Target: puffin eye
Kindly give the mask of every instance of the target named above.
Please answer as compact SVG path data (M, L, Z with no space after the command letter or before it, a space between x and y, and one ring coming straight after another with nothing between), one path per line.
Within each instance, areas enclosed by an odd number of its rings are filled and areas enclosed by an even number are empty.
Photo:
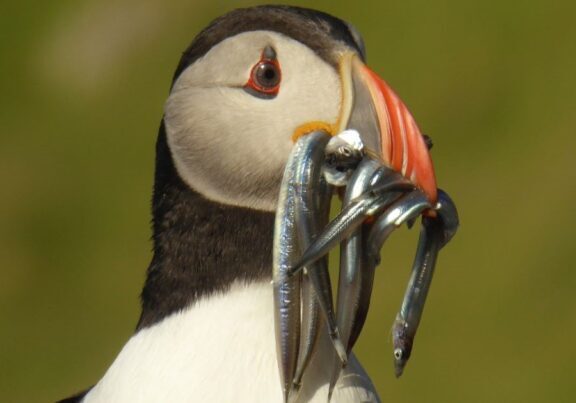
M255 84L259 86L261 90L266 91L277 89L280 82L280 71L278 65L270 61L262 61L257 64L253 69L252 74L252 78Z
M258 97L268 99L273 98L278 94L281 80L281 70L275 52L271 47L267 47L262 54L261 60L256 64L252 68L248 82L245 84L244 89L251 94Z

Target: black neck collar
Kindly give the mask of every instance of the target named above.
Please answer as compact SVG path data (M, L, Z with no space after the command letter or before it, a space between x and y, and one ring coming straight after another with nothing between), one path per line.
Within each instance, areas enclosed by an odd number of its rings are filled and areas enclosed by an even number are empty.
M156 168L153 201L153 230L154 254L147 272L147 278L142 294L142 312L138 325L138 329L152 325L166 316L186 307L202 297L217 292L226 291L234 281L251 282L269 280L271 276L272 243L274 219L274 213L251 210L244 208L224 205L208 200L187 186L177 174L167 143L165 129L162 121L156 147Z

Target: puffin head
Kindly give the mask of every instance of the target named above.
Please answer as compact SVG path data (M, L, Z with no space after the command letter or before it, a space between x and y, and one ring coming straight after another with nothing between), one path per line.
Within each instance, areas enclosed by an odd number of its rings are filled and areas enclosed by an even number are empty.
M350 24L320 12L287 6L263 6L233 11L216 20L197 37L184 54L176 72L169 97L165 105L164 122L167 142L175 168L184 182L207 199L223 204L274 212L283 170L296 138L316 130L323 130L334 135L345 129L357 129L365 145L386 165L401 173L422 189L433 202L436 197L436 185L430 156L418 127L406 107L390 87L365 65L365 54L361 37Z

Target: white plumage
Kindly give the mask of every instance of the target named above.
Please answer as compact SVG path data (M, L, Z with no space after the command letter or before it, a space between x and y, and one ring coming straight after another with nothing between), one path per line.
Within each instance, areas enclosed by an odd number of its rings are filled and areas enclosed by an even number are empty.
M199 402L222 403L282 403L282 395L279 380L274 333L274 324L271 283L240 284L236 282L227 293L212 295L146 329L141 330L129 340L105 375L86 397L85 402L104 402L109 403L132 402ZM355 402L379 402L374 387L353 355L334 392L331 403ZM299 397L298 402L327 403L328 386L311 378ZM308 370L310 374L321 373L331 368L328 364L332 346L330 340L320 340L318 350Z

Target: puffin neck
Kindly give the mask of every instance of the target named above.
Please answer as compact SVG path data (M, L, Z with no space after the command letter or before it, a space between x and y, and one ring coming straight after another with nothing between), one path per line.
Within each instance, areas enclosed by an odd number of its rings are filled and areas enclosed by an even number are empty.
M156 147L156 168L153 201L153 257L147 271L147 279L141 296L142 312L137 329L150 326L167 316L192 304L199 299L216 292L224 292L236 281L252 282L271 280L272 243L274 220L274 213L226 205L208 200L185 184L176 172L167 143L164 123L162 121Z

